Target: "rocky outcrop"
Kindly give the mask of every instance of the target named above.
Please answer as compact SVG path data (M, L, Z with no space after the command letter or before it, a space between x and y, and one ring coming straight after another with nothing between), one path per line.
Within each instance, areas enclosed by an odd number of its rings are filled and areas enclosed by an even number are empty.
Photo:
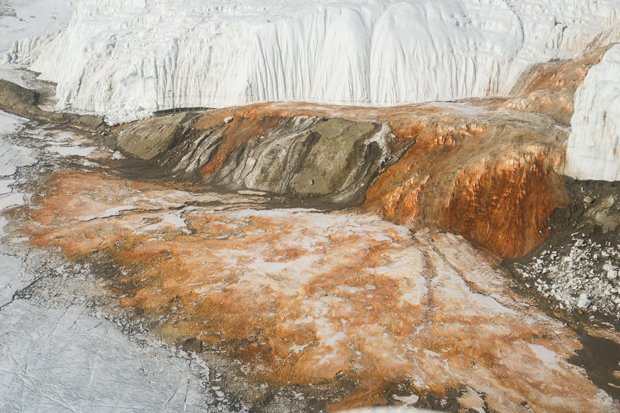
M189 127L187 119L192 116L185 113L156 117L131 124L121 130L118 135L117 142L118 147L128 155L144 160L149 160L161 155L171 148L187 131Z
M375 212L390 220L413 228L430 225L437 225L461 234L503 256L517 256L527 253L548 234L547 219L555 209L567 201L558 172L562 170L566 131L546 116L507 110L494 102L478 102L478 106L465 103L415 105L390 108L319 107L301 104L264 104L206 112L194 119L191 130L170 150L155 160L159 167L180 178L194 178L200 182L235 190L250 189L296 198L320 200L341 205L362 204L363 209Z
M98 116L61 113L44 111L38 107L40 98L38 92L23 87L3 79L0 79L0 110L20 116L32 119L61 125L65 125L88 131L95 131L104 125L103 118Z
M559 171L563 162L563 146L567 134L544 117L483 111L472 117L462 115L449 119L431 116L417 123L415 129L411 129L408 140L416 141L399 160L378 177L367 193L364 208L378 212L389 220L414 227L422 225L438 225L463 235L467 238L503 256L517 256L527 253L548 235L547 219L556 208L566 202Z
M173 149L158 159L159 165L170 168L177 176L200 175L200 181L233 190L246 189L263 191L292 198L315 198L331 203L346 204L362 200L365 190L388 160L388 126L377 122L352 120L300 114L287 116L261 112L259 107L207 112L195 121L193 132Z

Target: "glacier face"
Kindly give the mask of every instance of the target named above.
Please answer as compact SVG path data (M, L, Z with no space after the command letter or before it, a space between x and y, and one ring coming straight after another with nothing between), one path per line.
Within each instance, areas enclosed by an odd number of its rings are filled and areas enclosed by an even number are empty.
M577 179L588 180L599 180L616 181L620 180L620 44L612 47L605 55L601 62L590 70L582 85L577 91L575 98L575 111L572 121L572 131L568 144L566 174Z
M179 107L220 107L262 101L303 101L327 103L383 105L507 94L521 72L531 63L575 56L601 33L618 26L620 19L620 2L613 0L587 1L569 0L258 0L251 2L239 0L75 0L73 16L67 28L52 36L22 40L14 45L7 58L40 73L44 79L56 82L59 108L122 115Z

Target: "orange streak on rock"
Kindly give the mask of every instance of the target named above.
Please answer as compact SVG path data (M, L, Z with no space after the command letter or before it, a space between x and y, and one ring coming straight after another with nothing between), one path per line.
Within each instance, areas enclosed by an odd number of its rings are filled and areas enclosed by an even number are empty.
M222 132L225 139L222 145L218 148L217 152L210 161L202 169L202 174L208 177L218 172L227 158L234 150L247 143L248 140L253 137L261 137L266 131L271 129L277 125L278 119L273 117L267 116L260 118L255 118L243 116L235 116L238 114L225 111L218 111L214 113L209 112L198 120L195 127L198 129L210 130L222 127L227 117L231 114L235 115L230 123L225 126Z
M577 89L582 83L590 68L599 63L602 58L611 45L595 49L581 57L571 60L543 63L534 65L522 75L520 80L511 93L517 97L507 99L502 106L512 109L545 114L563 125L569 126L574 109L574 96Z
M561 170L564 157L562 145L566 136L549 121L542 125L495 118L495 114L481 114L477 123L455 119L439 124L429 122L428 126L413 138L416 143L393 165L380 175L367 192L364 209L377 212L393 222L415 227L422 225L439 225L458 233L504 257L513 257L525 255L541 242L548 233L547 219L555 209L566 204L567 200L560 175L556 171Z
M547 218L566 201L558 190L563 186L561 179L553 170L548 162L551 155L543 149L525 154L519 159L502 159L497 163L489 165L485 162L461 171L457 177L452 196L449 201L444 218L440 221L448 228L493 250L504 256L522 256L529 252L545 239L549 232Z
M553 210L567 203L559 174L563 169L566 133L546 116L497 110L507 103L501 100L481 100L476 102L414 105L385 108L370 108L326 106L298 103L268 103L206 112L196 123L197 129L216 130L223 127L224 140L211 160L203 166L202 172L206 177L217 173L232 153L251 139L258 139L279 124L297 116L319 116L388 123L395 138L391 141L389 151L394 154L404 153L396 163L387 168L367 191L363 208L380 214L391 221L415 228L420 225L439 225L456 232L504 257L517 257L528 253L547 236L547 221ZM534 80L529 87L543 87L546 83ZM481 212L491 210L495 212L488 217ZM228 124L223 123L226 118L233 118Z

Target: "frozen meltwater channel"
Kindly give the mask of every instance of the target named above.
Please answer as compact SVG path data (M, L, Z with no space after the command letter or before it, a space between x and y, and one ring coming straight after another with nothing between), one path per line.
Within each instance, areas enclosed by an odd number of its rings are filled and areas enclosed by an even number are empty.
M100 317L81 300L75 301L67 294L52 303L27 291L50 276L41 263L46 257L11 247L19 241L5 233L6 218L0 218L0 412L46 412L204 411L209 399L205 393L209 372L208 367L183 353L173 351L153 340L141 341L140 345L130 337L122 333L116 324ZM26 120L0 112L0 211L28 202L28 196L13 188L17 184L15 175L19 168L35 165L43 156L48 162L51 156L59 157L59 152L80 153L79 146L75 152L54 150L60 146L49 144L34 149L20 139ZM57 292L47 291L47 295L58 297ZM76 274L66 273L69 281Z
M56 35L22 40L15 44L7 56L8 60L42 73L44 79L58 83L59 108L90 111L120 116L176 107L221 107L261 101L308 101L325 103L382 105L507 94L523 70L533 63L578 56L594 40L612 41L619 38L620 4L614 0L587 1L577 0L321 0L261 0L257 1L187 0L75 0L74 12L68 27Z

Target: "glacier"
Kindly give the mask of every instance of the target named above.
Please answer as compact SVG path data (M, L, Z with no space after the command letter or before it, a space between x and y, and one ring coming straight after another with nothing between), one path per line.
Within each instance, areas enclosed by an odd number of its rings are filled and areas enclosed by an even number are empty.
M620 177L620 44L614 46L606 53L601 62L589 71L582 85L577 91L575 98L575 111L572 121L572 131L568 142L566 174L574 178L584 180L596 180L619 181Z
M220 107L267 101L300 101L339 104L370 105L388 105L508 94L523 70L533 63L575 57L594 41L620 39L620 2L613 0L588 1L568 0L259 0L250 2L239 0L74 0L72 17L66 28L52 35L28 38L15 42L4 59L40 73L42 79L57 83L58 109L101 113L121 117L171 108Z
M15 43L26 38L39 38L60 31L68 25L71 16L70 0L3 0L0 3L0 56L5 55ZM23 86L27 85L20 73L14 69L16 65L12 65L0 58L0 79L5 79Z

